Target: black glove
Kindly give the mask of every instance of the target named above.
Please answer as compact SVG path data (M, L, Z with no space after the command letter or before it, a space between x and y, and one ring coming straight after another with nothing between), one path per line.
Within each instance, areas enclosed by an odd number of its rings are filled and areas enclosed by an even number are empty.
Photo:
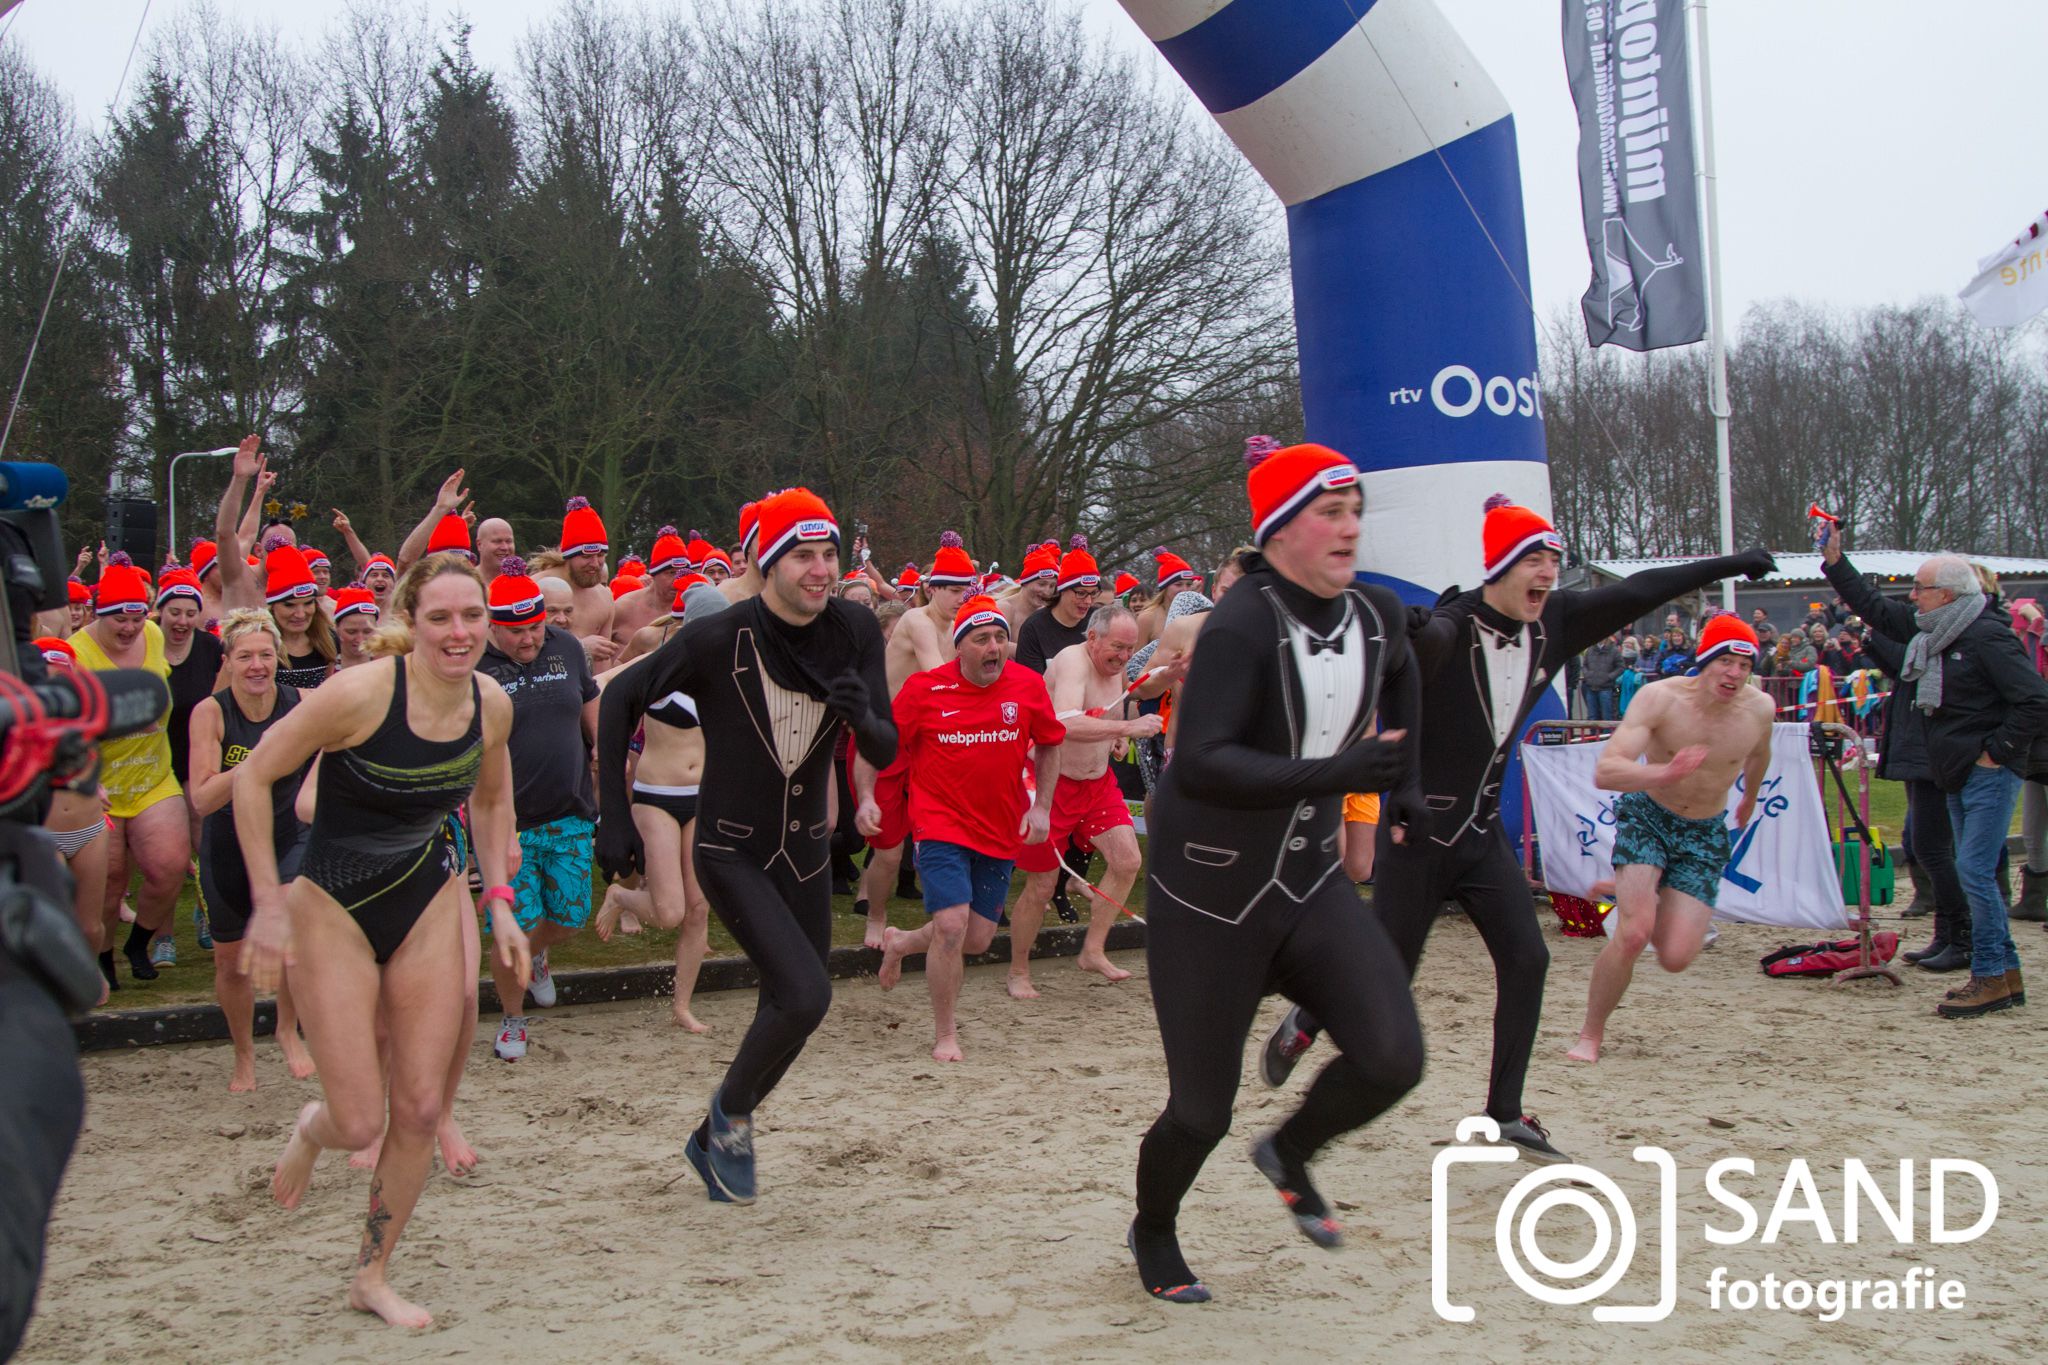
M1420 789L1411 785L1383 794L1381 808L1381 824L1402 836L1400 842L1411 844L1418 842L1427 829L1428 810Z
M608 878L622 879L643 871L645 858L643 842L632 820L628 818L601 818L595 831L594 854L599 868Z
M839 676L829 684L826 702L828 709L852 727L857 735L870 719L870 695L864 681L858 674L849 672Z
M1773 554L1759 547L1754 548L1734 556L1735 563L1744 576L1751 581L1762 579L1776 572L1777 567Z
M1413 636L1419 634L1426 629L1435 614L1432 608L1421 606L1408 606L1406 610L1406 624L1409 635Z
M1405 737L1391 742L1377 737L1362 739L1343 753L1346 790L1358 792L1384 792L1403 787L1413 783L1412 756Z

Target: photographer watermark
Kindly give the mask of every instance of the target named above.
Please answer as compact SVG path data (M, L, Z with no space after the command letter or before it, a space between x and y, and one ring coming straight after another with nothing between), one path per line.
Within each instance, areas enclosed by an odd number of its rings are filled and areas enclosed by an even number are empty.
M1635 1264L1644 1236L1634 1204L1609 1174L1577 1162L1537 1166L1519 1179L1501 1201L1494 1220L1494 1245L1503 1273L1523 1292L1543 1303L1569 1307L1592 1303L1591 1317L1600 1322L1657 1322L1669 1316L1676 1306L1678 1285L1677 1165L1665 1148L1639 1145L1631 1156L1655 1177L1655 1291L1644 1303L1603 1302ZM1833 1217L1807 1160L1789 1161L1766 1213L1733 1182L1756 1177L1756 1164L1748 1157L1728 1157L1707 1166L1702 1177L1705 1193L1734 1219L1702 1222L1699 1233L1710 1246L1777 1245L1789 1226L1808 1228L1804 1241L1858 1245L1867 1229L1898 1246L1919 1241L1916 1214L1924 1175L1926 1243L1948 1245L1975 1241L1994 1225L2000 1201L1996 1179L1983 1165L1966 1159L1898 1160L1890 1188L1870 1164L1856 1158L1842 1159L1839 1215ZM1955 1311L1967 1303L1966 1286L1919 1264L1893 1277L1802 1278L1769 1273L1758 1279L1740 1278L1718 1263L1700 1281L1710 1310L1806 1312L1833 1323L1852 1311ZM1517 1163L1521 1149L1500 1141L1498 1124L1482 1115L1459 1122L1455 1143L1437 1154L1432 1164L1432 1303L1440 1318L1461 1323L1476 1319L1473 1307L1451 1301L1448 1179L1453 1166ZM1547 1214L1575 1211L1592 1229L1591 1248L1571 1260L1560 1259L1545 1249L1541 1225ZM1982 1193L1981 1207L1965 1227L1951 1223L1951 1183L1965 1180Z

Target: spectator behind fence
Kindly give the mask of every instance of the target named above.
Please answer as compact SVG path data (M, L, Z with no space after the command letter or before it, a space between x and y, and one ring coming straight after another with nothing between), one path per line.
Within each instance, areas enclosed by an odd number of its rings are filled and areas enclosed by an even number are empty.
M1857 636L1845 625L1838 633L1834 641L1823 650L1821 657L1823 665L1832 671L1839 681L1864 666Z
M1899 677L1925 719L1928 766L1947 799L1960 881L1971 912L1971 981L1937 1005L1937 1013L1950 1018L1976 1017L2025 1003L2019 962L1996 872L2034 744L2048 731L2048 685L2036 672L1995 599L1988 598L1972 565L1955 555L1933 555L1916 571L1912 608L1885 599L1855 571L1839 546L1838 532L1829 527L1821 546L1829 581L1877 633L1907 646Z
M1625 714L1629 703L1644 681L1643 676L1639 668L1640 658L1639 647L1633 639L1626 639L1622 647L1620 660L1621 670L1617 677L1617 704L1620 712Z
M1681 677L1693 664L1692 652L1687 643L1683 629L1676 625L1669 625L1662 643L1658 646L1654 671L1657 678Z
M1583 656L1583 684L1587 718L1596 721L1619 720L1617 683L1623 669L1622 636L1618 633L1590 647Z

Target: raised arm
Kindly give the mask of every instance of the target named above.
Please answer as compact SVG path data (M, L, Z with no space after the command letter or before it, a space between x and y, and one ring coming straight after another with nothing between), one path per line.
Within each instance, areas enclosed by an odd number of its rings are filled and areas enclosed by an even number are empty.
M214 532L216 543L216 565L220 574L223 605L248 605L240 600L249 582L249 573L245 558L251 542L239 529L243 500L248 495L251 507L259 505L262 497L262 477L266 472L266 458L260 454L260 438L251 434L240 442L233 460L230 480L217 511ZM249 493L252 484L256 485L253 495Z
M1608 587L1562 594L1562 647L1567 655L1575 655L1658 607L1685 594L1732 577L1762 578L1775 571L1775 559L1766 551L1758 547L1741 553L1640 572Z
M435 528L443 516L463 506L469 497L468 490L461 486L465 470L458 468L439 487L433 504L427 514L402 543L395 560L398 575L402 575L410 566L424 555Z
M1840 546L1840 527L1828 524L1821 549L1824 573L1831 586L1853 613L1860 616L1877 632L1901 644L1907 644L1918 630L1913 607L1886 597L1858 573Z
M371 553L357 535L348 516L339 507L332 510L332 525L342 538L346 548L355 562L356 570L355 577L360 578L371 558Z

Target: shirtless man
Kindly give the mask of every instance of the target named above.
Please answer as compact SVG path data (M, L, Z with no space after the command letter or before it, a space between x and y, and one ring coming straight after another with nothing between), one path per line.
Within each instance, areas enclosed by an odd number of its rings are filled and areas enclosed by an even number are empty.
M618 645L610 639L615 603L605 575L608 540L602 520L586 498L569 498L561 530L560 549L575 599L571 630L583 642L593 669L602 669L617 655Z
M676 581L680 574L691 571L693 565L685 543L672 525L664 525L659 531L647 558L647 569L642 586L616 599L610 634L613 641L629 651L620 661L632 657L630 647L636 636L649 627L667 625L676 595Z
M515 553L516 541L512 527L502 518L492 517L479 522L474 533L474 545L478 558L478 566L487 582L500 574L500 564L503 559Z
M1703 948L1730 848L1727 807L1729 786L1740 771L1743 793L1734 816L1737 831L1750 822L1770 763L1773 710L1768 694L1746 685L1759 652L1756 633L1733 615L1720 615L1709 621L1700 638L1697 676L1663 679L1640 688L1597 762L1595 786L1624 793L1617 804L1614 855L1616 895L1615 930L1595 961L1584 1025L1569 1058L1597 1063L1607 1021L1630 983L1636 961L1651 943L1664 970L1683 971Z
M1137 645L1138 624L1127 608L1112 604L1096 608L1088 618L1084 639L1055 656L1045 674L1055 714L1065 726L1048 840L1022 846L1017 865L1029 875L1012 915L1011 962L1007 990L1016 999L1038 998L1029 976L1029 956L1061 867L1060 855L1070 842L1102 853L1107 863L1098 897L1091 892L1089 923L1077 965L1115 982L1131 975L1109 961L1104 947L1118 910L1109 901L1126 902L1142 864L1131 815L1108 763L1111 746L1120 739L1143 740L1161 732L1162 722L1156 714L1125 720L1121 715L1126 666Z
M856 755L851 784L857 804L864 808L872 802L878 813L873 823L857 821L856 827L872 848L856 901L856 913L865 908L867 921L864 940L867 947L883 949L889 897L898 885L905 840L911 835L908 751L899 750L897 761L879 774ZM957 656L953 632L954 618L975 579L974 567L956 532L943 532L932 573L922 579L930 600L927 606L908 609L885 644L885 665L892 702L912 675L945 666Z
M574 615L574 590L570 583L564 579L546 575L536 580L543 593L549 625L566 630L572 629Z
M1157 641L1136 651L1125 671L1127 683L1133 685L1132 698L1140 702L1162 699L1159 712L1166 722L1161 745L1141 744L1138 757L1146 782L1146 809L1149 827L1152 791L1156 786L1165 756L1170 755L1176 739L1181 689L1191 663L1198 635L1213 609L1213 601L1191 587L1174 593L1165 625Z

